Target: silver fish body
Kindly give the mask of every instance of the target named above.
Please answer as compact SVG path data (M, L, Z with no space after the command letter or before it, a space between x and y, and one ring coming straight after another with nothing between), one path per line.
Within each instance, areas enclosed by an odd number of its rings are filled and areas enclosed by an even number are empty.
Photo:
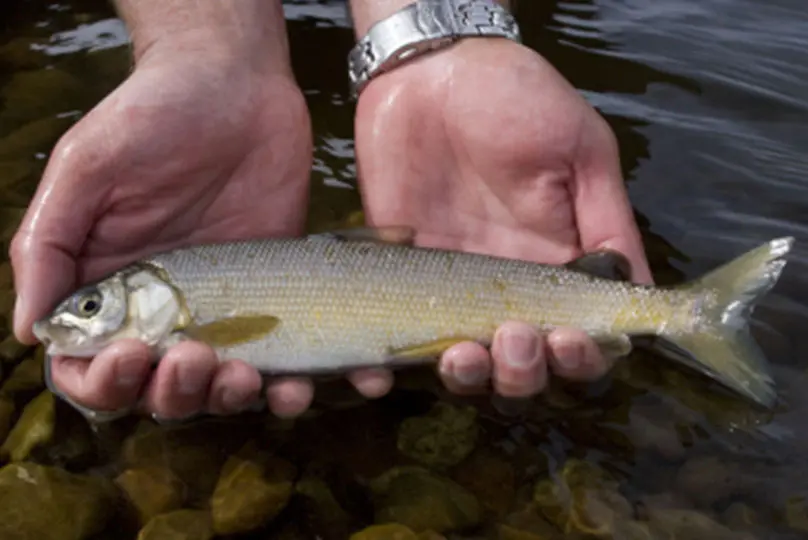
M488 345L497 326L508 320L521 320L546 331L564 325L583 329L605 348L626 352L628 337L643 335L660 336L680 346L696 358L692 365L758 402L770 405L775 396L764 358L749 338L745 324L753 303L777 281L792 239L779 239L759 247L699 281L677 287L652 287L601 277L567 266L557 266L382 242L358 240L327 233L298 239L255 240L192 247L159 254L129 267L65 300L50 318L39 323L38 333L54 354L89 356L115 339L140 336L159 351L187 336L209 342L222 359L239 358L267 374L340 372L361 367L380 367L425 362L454 341L473 340ZM75 315L76 297L84 298L104 283L117 279L121 284L114 291L127 290L128 298L103 299L102 305L129 305L126 318L119 315L92 336ZM80 332L83 346L70 346L66 334Z

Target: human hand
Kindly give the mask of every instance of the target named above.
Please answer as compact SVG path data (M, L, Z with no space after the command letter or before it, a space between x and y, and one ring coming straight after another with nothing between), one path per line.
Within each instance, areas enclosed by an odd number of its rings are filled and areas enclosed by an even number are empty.
M376 225L408 225L418 230L417 244L551 263L565 263L587 252L602 249L618 250L631 261L634 282L652 282L621 175L615 138L604 120L547 61L531 50L513 42L496 39L470 39L401 66L371 81L359 98L356 120L356 142L359 178L369 223ZM496 392L507 397L526 397L540 392L546 383L548 371L572 380L590 380L602 376L611 365L591 339L580 329L560 328L542 337L531 327L515 321L502 325L495 334L490 352L477 343L460 343L443 354L439 370L446 386L457 393L479 392L491 381ZM392 384L392 375L384 370L354 374L355 385L384 390Z
M306 103L289 70L245 61L241 52L226 48L203 50L192 40L153 45L138 59L132 75L61 138L55 148L38 189L10 249L18 298L14 316L15 333L23 342L33 342L31 324L49 310L54 303L80 283L86 283L147 254L183 245L259 236L295 235L301 232L305 218L312 144ZM140 343L121 342L105 350L92 360L57 358L52 359L53 383L70 398L91 409L108 410L132 407L141 395L145 411L167 417L182 417L202 410L229 411L255 401L262 386L257 370L240 361L218 363L212 349L197 343L182 343L170 350L152 374L150 352ZM269 389L270 403L281 412L307 391L306 381L279 381ZM277 395L293 397L278 402Z

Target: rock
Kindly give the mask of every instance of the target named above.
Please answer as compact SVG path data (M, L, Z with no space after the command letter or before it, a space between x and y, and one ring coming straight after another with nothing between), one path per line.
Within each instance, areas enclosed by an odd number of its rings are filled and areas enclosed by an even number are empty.
M508 461L487 450L482 450L474 453L454 470L453 475L454 480L475 495L486 511L497 517L501 517L509 510L515 495L515 474L512 466Z
M7 119L20 119L25 120L36 118L53 117L59 113L82 108L87 102L87 89L81 80L68 73L57 68L47 68L43 69L16 72L0 92L0 98L5 101L2 118Z
M27 358L17 365L0 387L0 397L5 397L13 399L19 395L31 392L40 391L44 388L43 373L44 350L38 346L34 355Z
M48 56L37 50L35 45L42 45L42 41L35 39L24 37L17 37L0 47L0 64L3 64L13 72L29 69L43 68L49 60Z
M397 447L403 454L428 467L443 468L458 464L474 450L478 436L477 413L474 407L459 407L438 401L429 413L423 416L408 418L401 423L398 432Z
M564 535L541 515L541 511L535 503L530 503L524 508L507 516L502 525L508 527L507 534L516 531L532 535L532 537L544 540L566 539L573 535ZM500 529L500 535L502 538L502 532Z
M0 448L0 459L9 459L14 462L25 460L34 448L48 444L52 441L55 427L54 396L50 391L45 390L25 407L20 417L12 429L5 441Z
M13 271L9 260L4 262L0 263L0 289L13 289ZM15 339L15 348L21 347L27 350L28 346L22 345ZM0 350L4 350L4 345L0 343ZM1 352L0 356L5 356ZM0 170L2 170L2 166L0 166ZM17 358L21 358L21 355Z
M349 540L419 540L419 536L414 531L403 525L395 523L388 523L390 524L373 525L351 535Z
M541 535L517 529L507 525L501 524L497 526L497 534L496 536L497 540L548 540L557 536L549 536Z
M296 470L290 462L257 450L250 443L238 453L232 456L225 462L210 502L214 531L219 535L237 534L251 531L266 524L283 510L291 497Z
M417 533L430 530L440 533L453 530L460 530L477 525L481 520L481 507L475 497L461 486L449 479L435 474L424 468L416 466L412 467L395 467L371 481L370 486L373 496L376 523L399 523L408 527Z
M23 125L0 139L0 160L14 160L35 158L37 154L49 154L58 140L74 122L72 118L47 116L38 120L35 120Z
M744 503L740 502L735 502L728 506L722 514L722 518L725 524L729 527L736 530L743 530L752 529L760 524L760 518L756 510Z
M15 405L10 399L0 396L0 444L4 443L8 434L10 431L12 418L15 412Z
M808 533L808 498L801 496L795 496L790 498L786 501L785 510L786 523L792 529L803 532Z
M7 540L84 540L101 531L111 516L116 493L113 484L102 478L73 474L60 469L29 463L11 463L0 470L0 538Z
M305 501L307 520L310 528L317 532L316 536L327 538L346 538L352 518L343 508L335 497L327 483L323 480L311 474L305 474L295 485L295 493L301 496Z
M679 469L676 480L676 488L683 494L701 506L707 507L729 498L734 495L739 495L749 491L750 485L750 480L737 464L723 460L715 456L699 456L689 460Z
M649 525L651 530L661 538L691 539L702 538L713 540L739 540L743 538L751 539L750 537L730 529L701 512L690 510L681 510L667 509L665 510L650 510L649 515Z
M629 519L633 514L633 507L618 491L619 484L603 470L593 464L575 459L570 459L563 466L557 482L550 478L538 481L534 489L534 501L546 519L554 524L565 534L578 533L601 536L614 534L617 523Z
M206 511L184 509L158 515L151 519L139 532L136 540L211 540L214 536L210 515Z
M21 343L12 335L8 335L0 344L0 358L5 362L17 362L23 358L31 349L31 347ZM8 287L1 287L5 289Z
M158 467L145 467L126 470L117 477L115 482L125 495L132 507L136 516L138 524L142 526L158 515L179 509L184 501L185 487L179 479L169 469Z

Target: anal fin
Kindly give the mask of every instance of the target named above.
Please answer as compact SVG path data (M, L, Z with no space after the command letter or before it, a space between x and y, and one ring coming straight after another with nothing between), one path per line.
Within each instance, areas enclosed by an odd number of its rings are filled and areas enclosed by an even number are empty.
M607 358L612 359L620 358L628 355L633 349L633 345L631 339L624 333L619 335L607 335L593 336L593 339L603 355Z
M245 315L221 319L202 325L191 325L184 331L190 338L206 343L212 347L225 347L259 340L272 332L280 322L279 318L269 315Z
M388 354L391 359L409 361L420 360L437 357L456 344L467 341L476 341L472 338L464 337L454 337L450 338L444 338L429 342L417 344L405 347L390 349Z
M385 227L359 227L353 228L337 229L313 235L313 237L318 237L331 238L336 240L349 241L374 242L391 244L413 245L416 234L413 228L405 226L387 226Z
M604 249L588 253L569 262L565 266L570 269L607 279L618 281L631 281L631 265L627 258L621 253L613 250L608 250Z

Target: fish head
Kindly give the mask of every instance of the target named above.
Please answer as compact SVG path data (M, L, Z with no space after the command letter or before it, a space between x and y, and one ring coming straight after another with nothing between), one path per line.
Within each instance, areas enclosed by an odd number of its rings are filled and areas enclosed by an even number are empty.
M181 318L182 305L176 291L157 269L138 265L123 270L95 283L82 287L60 302L48 316L34 323L33 332L37 339L45 345L48 354L75 357L93 357L110 344L121 339L137 339L152 347L165 339L175 330Z

